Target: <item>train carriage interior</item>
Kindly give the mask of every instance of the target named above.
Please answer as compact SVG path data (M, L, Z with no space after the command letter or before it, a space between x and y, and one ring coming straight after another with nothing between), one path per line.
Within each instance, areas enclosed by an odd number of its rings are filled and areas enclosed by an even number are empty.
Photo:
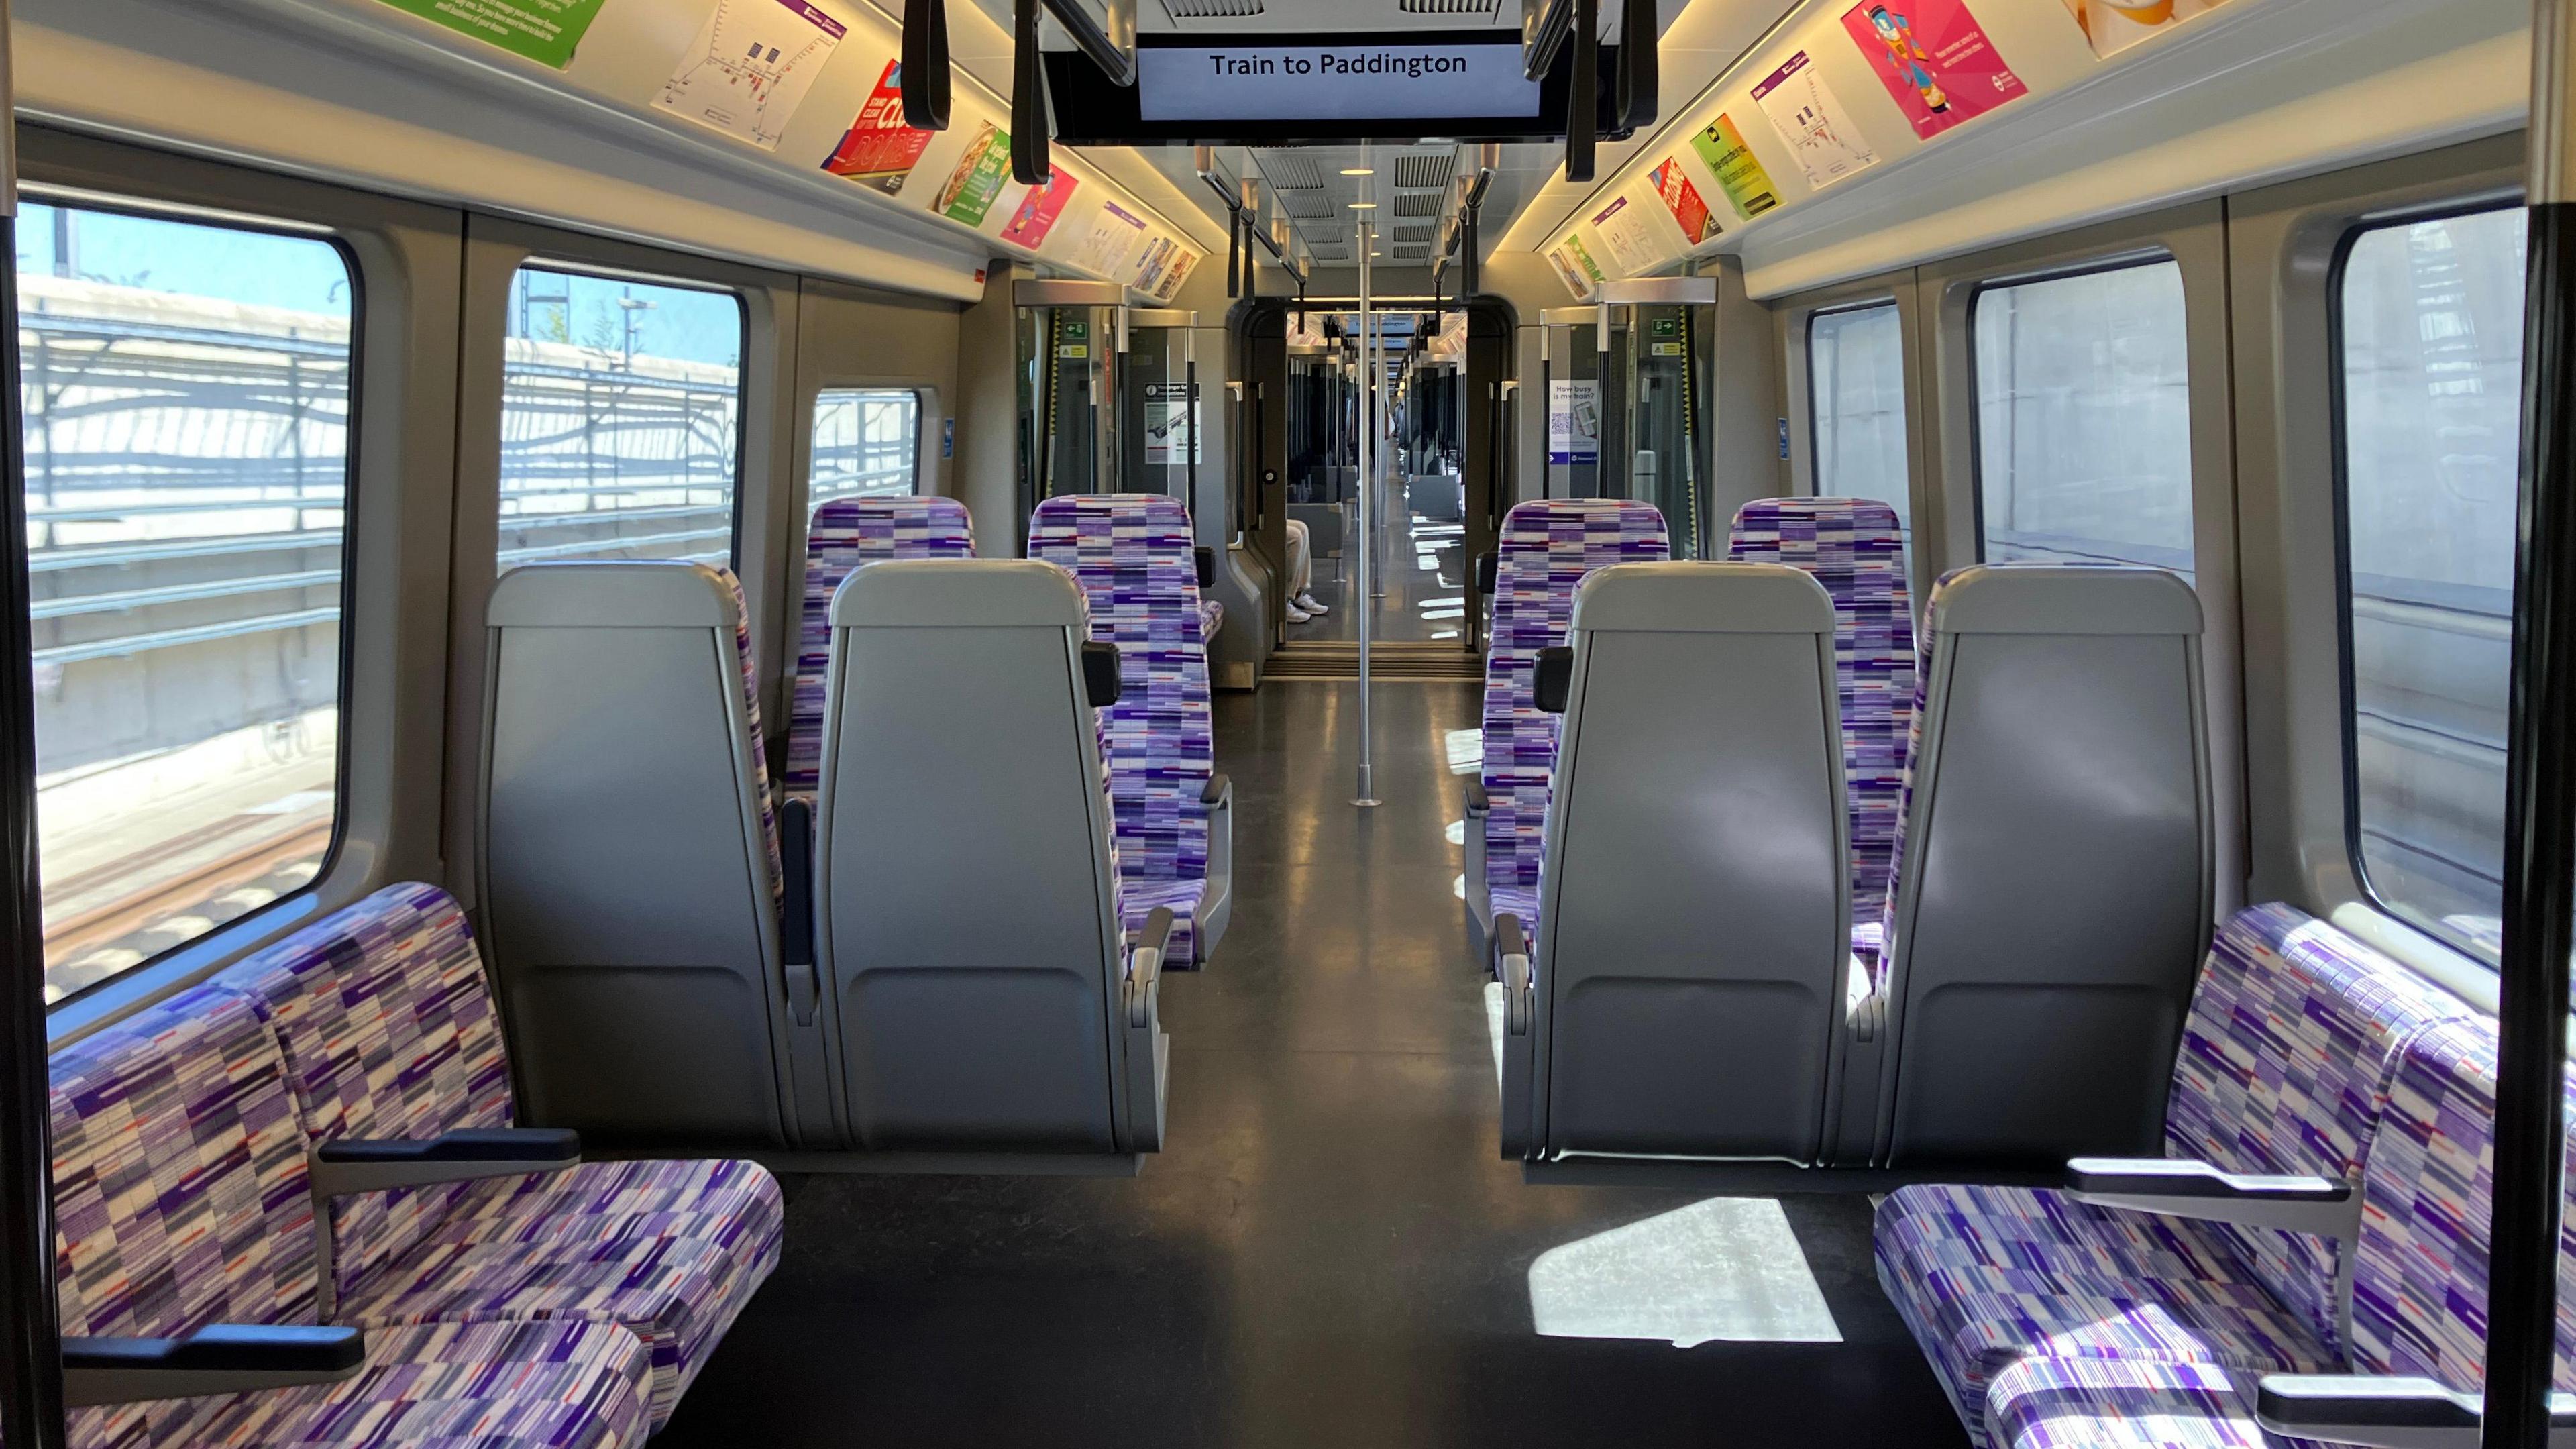
M1725 1446L1729 1449L2525 1449L2576 1444L2576 1021L2576 0L0 0L5 282L0 832L0 1440L18 1448L842 1446Z

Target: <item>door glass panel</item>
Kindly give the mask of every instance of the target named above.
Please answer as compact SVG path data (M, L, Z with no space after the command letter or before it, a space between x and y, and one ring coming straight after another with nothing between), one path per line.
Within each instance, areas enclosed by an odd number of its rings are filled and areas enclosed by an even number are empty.
M909 389L825 389L818 394L814 412L808 510L839 497L901 495L916 491L921 404L919 394Z
M1910 475L1905 406L1905 357L1899 308L1889 303L1812 314L1808 328L1808 358L1816 493L1822 495L1864 498L1887 502L1897 514L1911 558Z

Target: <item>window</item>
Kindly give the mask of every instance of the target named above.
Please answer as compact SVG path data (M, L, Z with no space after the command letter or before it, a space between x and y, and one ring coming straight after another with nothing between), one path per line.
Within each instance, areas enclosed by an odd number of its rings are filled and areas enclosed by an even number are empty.
M2194 564L2185 302L2180 266L2166 261L1982 290L1973 303L1980 495L1985 560L2129 562L2169 568L2190 577Z
M2346 762L2356 868L2381 904L2493 962L2497 954L2505 793L2505 748L2517 497L2525 230L2522 210L2513 208L2370 229L2353 238L2339 283L2341 461L2347 586L2349 747Z
M909 494L915 490L920 406L919 394L909 390L826 389L819 393L815 405L807 511L835 497Z
M682 559L726 566L732 558L739 449L740 369L745 333L743 305L728 292L596 276L531 266L520 268L511 285L505 353L498 566L576 559Z
M325 240L39 203L25 208L18 233L19 304L47 999L96 984L306 886L329 857L338 816L342 577L349 464L354 278L341 250Z
M1880 500L1891 505L1904 529L1910 558L1910 475L1905 406L1905 358L1899 308L1891 301L1858 308L1814 313L1808 321L1808 356L1816 493Z

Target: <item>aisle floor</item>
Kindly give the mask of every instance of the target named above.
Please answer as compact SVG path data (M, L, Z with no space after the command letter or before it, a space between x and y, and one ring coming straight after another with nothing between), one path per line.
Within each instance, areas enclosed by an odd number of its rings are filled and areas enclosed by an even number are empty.
M1115 1449L1456 1446L1953 1449L1966 1443L1938 1386L1872 1277L1866 1197L1732 1202L1667 1191L1526 1186L1496 1151L1496 1082L1482 986L1455 887L1462 855L1445 830L1461 818L1478 698L1471 684L1379 685L1378 809L1352 808L1356 685L1284 681L1217 701L1219 766L1236 782L1238 895L1233 925L1206 972L1166 979L1162 1007L1173 1042L1168 1147L1133 1180L821 1176L792 1181L785 1258L690 1393L656 1449L757 1445ZM1670 1341L1716 1330L1838 1336L1839 1342Z

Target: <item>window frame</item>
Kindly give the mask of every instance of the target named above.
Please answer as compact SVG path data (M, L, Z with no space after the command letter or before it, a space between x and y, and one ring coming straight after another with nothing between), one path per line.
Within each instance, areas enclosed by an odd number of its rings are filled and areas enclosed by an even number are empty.
M541 250L524 255L510 273L513 286L524 272L537 271L596 280L636 284L724 297L734 303L737 325L736 438L729 485L727 569L739 579L742 575L742 548L747 507L747 462L752 416L751 349L754 343L751 299L744 286L563 257ZM506 350L501 362L503 419L508 416ZM496 488L494 495L496 530L501 516L500 505L509 495ZM501 572L496 538L494 578ZM501 334L506 347L508 325L505 319Z
M2171 264L2185 289L2183 312L2186 358L2191 350L2189 273L2181 258L2168 248L2152 246L2060 268L1981 278L1966 288L1964 302L1965 412L1968 470L1968 502L1972 520L1970 536L1973 563L1987 563L1988 540L1984 488L1984 431L1976 330L1979 311L1989 294L2033 285L2084 278ZM2198 544L2199 482L2195 465L2189 487L2193 509L2193 574L2201 568ZM2196 390L2186 388L2187 451L2194 441L2188 435Z
M338 577L335 663L332 816L329 836L311 877L299 887L46 1004L47 1016L84 1017L116 987L146 979L163 963L189 956L238 929L257 932L263 917L273 921L300 915L341 863L351 830L352 732L346 722L352 710L358 600L355 563L361 535L362 477L369 288L361 256L340 228L226 208L207 207L30 179L21 190L21 203L319 243L329 247L342 264L350 306Z
M2338 693L2338 765L2342 789L2342 833L2347 866L2360 900L2388 919L2434 940L2481 969L2493 973L2500 969L2472 944L2425 913L2403 908L2372 882L2363 848L2350 494L2349 420L2344 301L2348 269L2355 249L2367 236L2423 223L2520 210L2524 204L2518 192L2508 197L2485 193L2351 217L2335 237L2323 284L2323 318L2328 369L2325 379L2329 449L2334 614ZM2521 607L2517 579L2507 584L2515 618Z

